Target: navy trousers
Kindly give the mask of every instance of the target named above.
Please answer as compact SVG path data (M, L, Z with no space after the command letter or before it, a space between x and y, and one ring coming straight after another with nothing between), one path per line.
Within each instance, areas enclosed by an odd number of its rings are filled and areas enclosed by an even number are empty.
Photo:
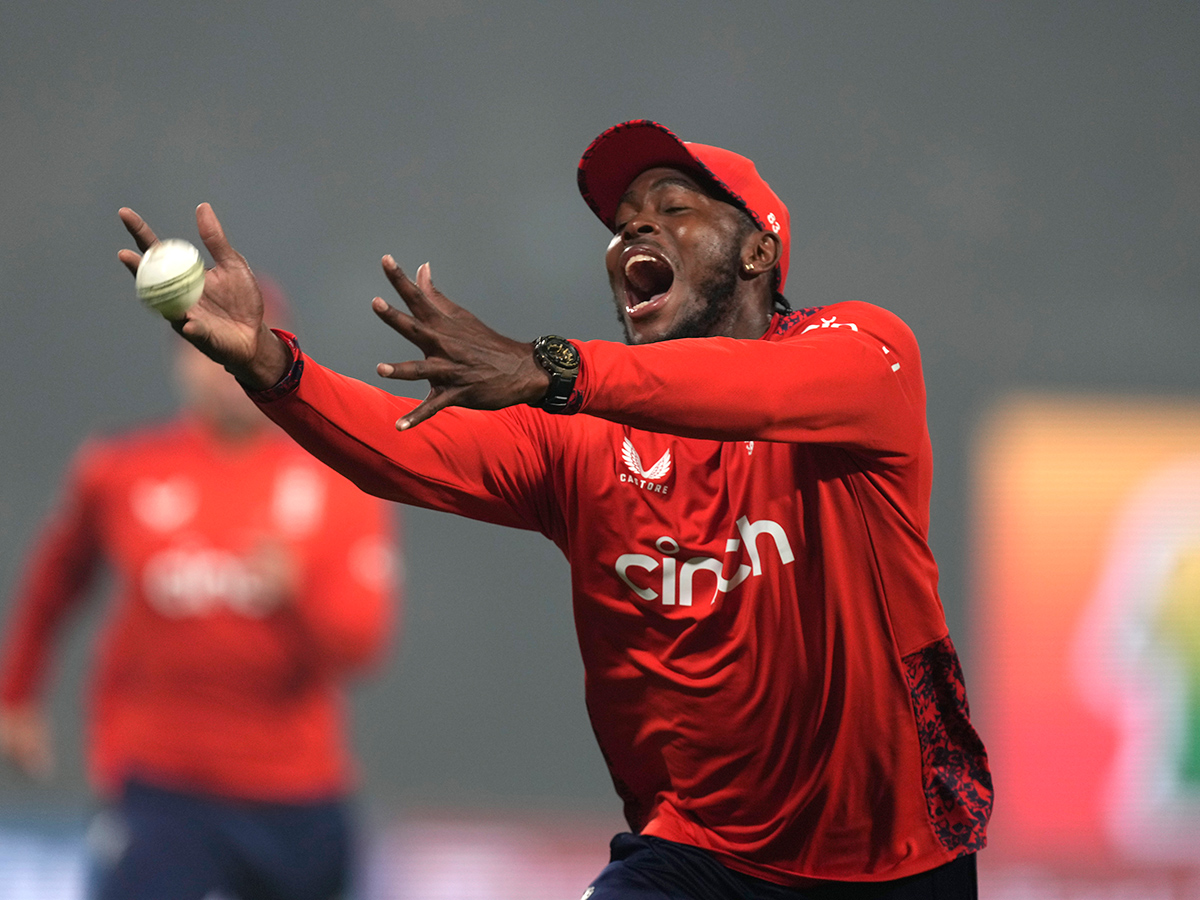
M783 887L732 871L701 849L653 837L622 833L612 838L611 861L584 894L585 900L977 900L975 856L971 854L921 874L886 882L865 883L836 882L813 888L795 889Z
M199 900L208 896L245 900L331 900L346 890L350 867L351 847L347 805L343 800L297 804L246 802L188 794L135 782L127 785L118 804L99 816L89 835L95 860L94 896L99 900Z

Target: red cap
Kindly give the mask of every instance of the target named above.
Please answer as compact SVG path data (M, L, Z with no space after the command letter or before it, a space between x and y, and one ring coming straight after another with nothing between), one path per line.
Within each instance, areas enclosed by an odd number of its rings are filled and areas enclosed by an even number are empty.
M777 234L782 244L775 289L782 292L786 280L790 251L790 218L787 208L758 173L752 161L728 150L684 141L659 123L645 119L628 121L609 128L595 139L583 154L578 169L578 183L582 196L606 227L614 231L616 209L622 196L632 181L646 169L661 166L697 171L711 180L729 203L746 211L760 228Z

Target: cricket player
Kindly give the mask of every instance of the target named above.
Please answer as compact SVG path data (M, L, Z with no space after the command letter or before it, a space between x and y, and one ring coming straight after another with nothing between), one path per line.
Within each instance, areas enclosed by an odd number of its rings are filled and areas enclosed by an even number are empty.
M394 580L395 526L390 505L369 496L310 456L262 416L227 372L188 344L178 340L174 363L185 403L177 417L114 435L94 436L77 452L55 511L36 537L13 601L0 672L0 751L31 776L48 778L54 760L42 699L55 639L84 601L96 598L97 575L106 567L116 581L89 686L88 762L92 784L106 807L89 831L96 854L96 896L102 900L197 900L217 896L251 900L323 900L342 895L352 868L352 824L348 800L356 777L346 733L344 689L348 679L381 657L400 598Z
M265 324L254 279L207 204L197 209L199 231L214 260L201 301L175 328L239 379L264 412L311 452L377 496L546 534L570 563L588 712L630 827L611 841L611 862L585 891L590 900L843 897L974 897L975 855L983 846L993 795L985 751L970 722L963 678L937 592L937 568L927 542L932 465L920 354L912 332L893 314L866 302L838 302L792 310L784 297L790 252L790 214L749 159L719 148L684 142L658 123L638 119L604 131L584 153L577 172L583 197L611 233L604 260L625 343L545 336L527 342L500 335L436 290L428 264L412 280L386 255L382 267L406 309L374 299L377 316L418 348L424 358L378 365L382 378L428 381L429 395L419 403L334 373L303 353L295 336ZM142 252L157 239L147 223L128 208L120 216ZM124 249L119 258L135 272L140 254Z

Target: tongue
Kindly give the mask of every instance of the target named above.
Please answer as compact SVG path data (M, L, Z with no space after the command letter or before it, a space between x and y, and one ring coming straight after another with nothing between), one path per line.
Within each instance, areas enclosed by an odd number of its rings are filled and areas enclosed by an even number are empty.
M626 270L626 277L630 285L640 294L650 297L666 292L670 288L673 281L674 274L669 264L662 260L648 258L632 261Z

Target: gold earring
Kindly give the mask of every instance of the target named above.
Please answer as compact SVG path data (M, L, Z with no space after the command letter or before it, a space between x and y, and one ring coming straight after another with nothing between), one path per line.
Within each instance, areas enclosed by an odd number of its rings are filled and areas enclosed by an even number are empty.
M751 263L745 263L744 266L745 271L749 272L753 270L753 264Z

